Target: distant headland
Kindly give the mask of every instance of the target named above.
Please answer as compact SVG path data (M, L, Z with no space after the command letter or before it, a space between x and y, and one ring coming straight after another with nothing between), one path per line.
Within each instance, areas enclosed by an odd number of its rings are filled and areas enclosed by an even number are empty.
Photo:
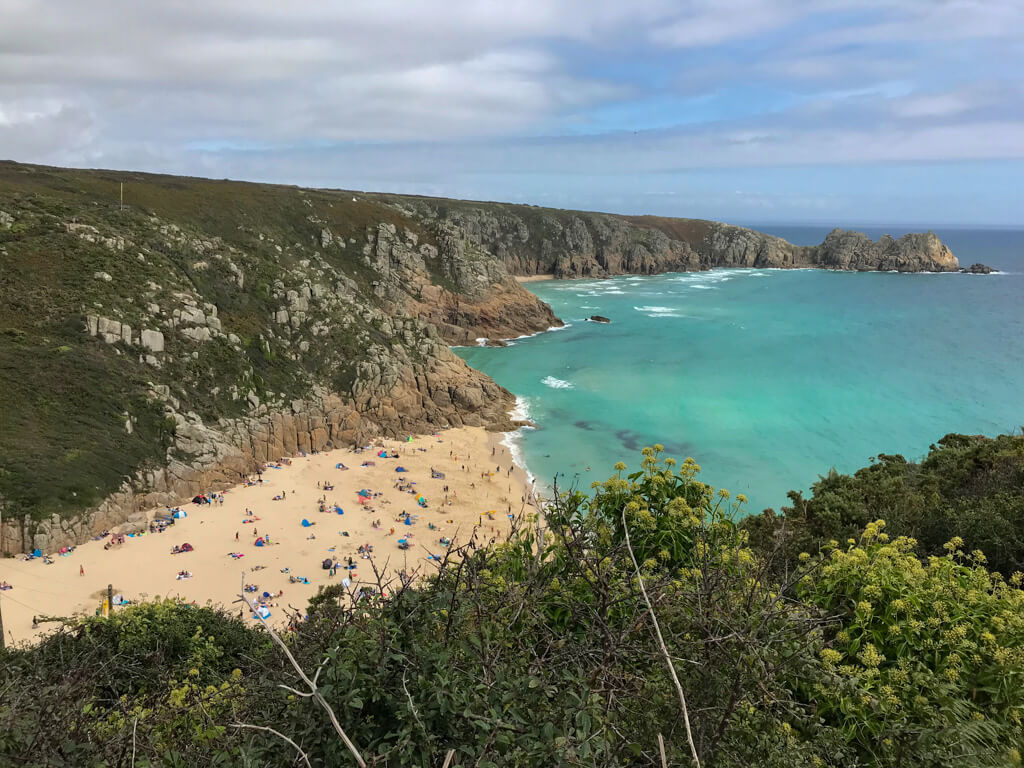
M237 483L265 461L300 451L349 446L375 436L396 436L467 425L509 430L513 395L454 355L448 346L536 333L562 324L549 307L515 280L538 275L577 278L735 267L948 272L959 270L957 258L933 232L872 240L864 234L835 230L818 246L799 246L752 230L711 221L570 211L519 205L224 181L106 170L72 170L0 161L0 343L7 365L0 367L6 419L0 437L0 504L3 510L0 549L14 553L81 543L143 509Z

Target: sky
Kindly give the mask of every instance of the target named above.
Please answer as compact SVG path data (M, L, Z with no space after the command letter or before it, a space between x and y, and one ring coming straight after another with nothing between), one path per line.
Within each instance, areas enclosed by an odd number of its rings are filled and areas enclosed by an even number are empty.
M115 168L315 186L521 202L558 207L756 222L923 226L1024 226L1024 0L248 0L0 0L0 158L65 166Z

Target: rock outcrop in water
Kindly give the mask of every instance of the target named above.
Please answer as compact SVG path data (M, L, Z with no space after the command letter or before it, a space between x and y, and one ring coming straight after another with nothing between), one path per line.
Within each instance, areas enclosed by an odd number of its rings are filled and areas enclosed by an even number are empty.
M104 171L76 171L0 162L0 513L0 550L51 549L85 540L155 504L169 503L236 482L271 457L392 435L465 424L507 430L513 395L462 362L447 346L532 334L562 324L548 306L517 283L513 276L598 277L726 267L819 267L835 269L956 270L957 260L932 233L873 242L862 234L834 231L820 246L800 247L752 230L706 221L574 212L522 206L320 190ZM120 210L118 190L123 181L127 206Z

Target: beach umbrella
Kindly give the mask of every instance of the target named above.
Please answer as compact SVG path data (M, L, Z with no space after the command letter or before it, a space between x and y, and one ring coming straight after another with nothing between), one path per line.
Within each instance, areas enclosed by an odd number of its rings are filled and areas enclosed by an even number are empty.
M308 521L309 520L304 518L301 522L302 527L311 527L313 524Z

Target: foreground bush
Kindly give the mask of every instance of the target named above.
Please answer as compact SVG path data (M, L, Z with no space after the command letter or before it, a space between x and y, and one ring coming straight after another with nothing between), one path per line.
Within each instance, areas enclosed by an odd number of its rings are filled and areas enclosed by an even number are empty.
M640 472L596 483L589 494L573 488L557 495L541 526L527 518L507 542L459 550L413 586L378 583L388 596L356 598L337 586L321 591L285 642L368 765L439 766L453 749L452 766L660 766L659 736L671 765L736 766L914 766L1015 765L1023 745L1024 603L1018 581L987 572L981 553L963 554L956 540L943 555L921 561L910 539L887 540L882 522L873 522L851 542L828 544L820 555L798 557L791 572L777 561L790 556L785 547L751 549L746 528L734 524L744 502L700 482L692 459L679 466L648 448ZM290 662L265 632L212 610L166 602L130 608L109 619L90 619L30 649L5 652L0 710L0 756L15 765L154 766L352 766L356 761Z
M963 540L966 551L981 550L987 555L989 567L1008 577L1018 570L1024 571L1024 434L991 437L949 434L930 447L928 455L921 462L907 461L903 456L880 454L869 465L848 476L832 470L813 484L810 499L795 491L788 493L791 506L783 507L781 516L769 511L743 521L758 549L784 548L782 561L794 566L801 551L815 553L831 540L844 541L878 518L885 518L890 534L915 538L918 555L944 555L944 545L956 536Z
M847 742L856 748L861 762L877 765L1005 765L1017 762L1024 743L1024 598L1019 572L1008 585L998 573L987 572L982 553L962 554L959 539L947 546L948 554L921 562L913 553L916 542L903 536L889 542L882 520L868 525L859 544L833 550L818 573L799 585L804 600L839 619L820 654L826 670L813 685L803 687L824 721L838 728Z

